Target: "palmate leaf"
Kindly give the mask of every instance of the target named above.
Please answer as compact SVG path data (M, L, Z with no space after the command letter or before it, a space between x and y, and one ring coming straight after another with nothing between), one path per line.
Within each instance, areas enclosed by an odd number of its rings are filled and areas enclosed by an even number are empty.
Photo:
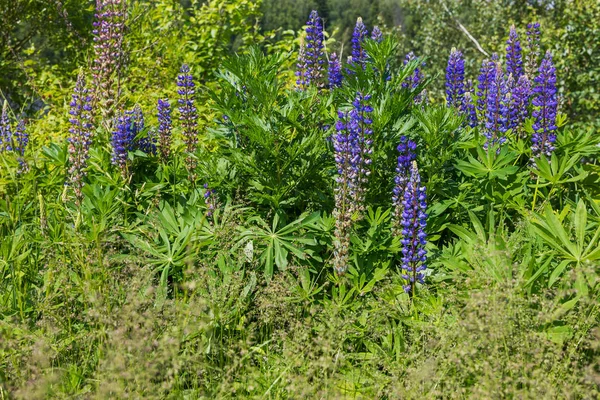
M486 151L481 148L477 148L478 160L471 156L468 157L468 161L460 160L456 163L456 168L468 176L479 178L485 178L492 179L496 178L506 180L509 176L514 174L518 171L519 167L515 165L512 165L517 157L517 154L508 150L507 147L503 147L498 155L494 150Z
M536 214L531 223L534 231L551 249L562 261L555 267L550 276L548 284L549 287L556 283L569 266L580 267L582 263L600 260L600 225L589 223L585 201L580 198L574 213L569 211L571 207L566 207L560 215L556 214L549 204L545 206L543 214ZM582 278L578 278L576 284L581 292L587 291L587 286ZM572 223L568 224L567 214L571 216ZM594 231L592 236L587 235L590 231Z

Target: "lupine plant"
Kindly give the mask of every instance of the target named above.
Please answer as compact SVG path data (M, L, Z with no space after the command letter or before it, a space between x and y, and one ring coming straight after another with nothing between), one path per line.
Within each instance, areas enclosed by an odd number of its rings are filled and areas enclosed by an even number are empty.
M12 146L12 134L10 121L8 113L8 105L5 101L2 108L2 112L0 118L0 153L9 150L11 150Z
M538 68L539 63L540 51L540 23L537 22L533 23L529 23L527 26L527 50L525 71L531 81L535 75Z
M487 96L486 118L485 123L484 134L486 138L486 142L483 149L488 149L491 147L499 147L507 141L504 135L508 129L511 120L509 114L509 88L508 81L503 72L500 64L496 64L494 74L489 84L489 90Z
M89 150L92 143L92 109L91 104L92 98L86 86L85 78L83 74L79 74L72 98L70 104L70 119L71 127L69 130L70 135L68 139L69 163L68 175L66 183L69 187L72 187L75 194L77 205L81 205L83 194L84 179L86 175L87 162L89 155Z
M186 159L186 166L188 170L188 176L193 183L196 179L196 167L197 163L194 154L198 143L197 122L198 117L195 102L195 85L193 77L187 64L184 64L181 68L178 77L177 84L179 97L178 101L179 105L179 118L183 128L184 141L188 155Z
M522 52L520 43L519 38L514 24L510 29L509 37L507 41L506 54L507 52L506 66L508 74L512 74L514 80L516 83L524 72L523 69L523 63Z
M305 89L312 84L318 88L323 88L325 85L325 66L326 60L324 52L324 37L322 20L319 16L317 11L313 10L310 15L308 22L307 20L306 36L299 55L296 74L297 76L297 84L300 89Z
M397 159L396 174L394 181L395 185L392 194L392 202L394 205L394 231L397 236L399 236L401 231L401 225L404 206L404 197L410 178L412 164L416 157L416 153L415 152L417 147L416 143L405 136L400 137L400 143L397 148L399 155Z
M535 119L533 126L534 133L532 139L532 151L533 159L537 158L543 155L549 158L554 150L554 143L556 140L556 122L558 102L557 98L556 81L556 70L552 61L552 54L548 51L539 68L538 74L534 80L533 97L533 116Z
M329 88L333 88L341 86L343 78L342 71L342 67L339 58L335 52L330 55L328 72L329 82Z
M353 33L351 41L352 47L352 55L350 60L350 64L360 66L364 69L367 58L363 45L364 40L368 38L368 32L366 27L363 22L362 18L358 17Z
M158 142L161 158L164 163L168 160L171 151L172 133L171 105L167 99L159 99L157 105L158 123L159 121L158 134Z
M446 101L448 106L452 106L456 108L461 108L464 101L464 92L465 78L464 61L462 52L454 48L453 47L450 54L446 71Z

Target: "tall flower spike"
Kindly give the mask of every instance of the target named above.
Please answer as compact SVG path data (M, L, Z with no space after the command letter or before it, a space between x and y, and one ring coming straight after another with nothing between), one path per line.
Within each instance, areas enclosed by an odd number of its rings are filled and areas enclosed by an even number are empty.
M330 55L328 74L329 74L329 87L331 88L340 87L342 83L343 78L342 73L342 69L340 61L336 53L335 52Z
M513 86L511 96L511 110L510 114L514 120L513 128L516 129L519 134L523 135L523 126L528 114L528 108L531 91L531 85L526 75L521 75L516 84Z
M527 45L528 53L527 53L525 70L530 80L534 77L538 68L538 62L540 55L540 24L536 22L534 23L529 23L527 26Z
M367 38L368 32L360 16L357 20L351 41L352 45L352 53L351 64L355 65L359 65L365 68L367 57L366 53L362 46L363 41Z
M9 116L8 115L8 105L5 101L2 108L2 113L0 117L0 153L11 150L12 148L12 134Z
M533 90L533 102L534 109L532 114L535 119L533 126L534 133L532 137L532 153L534 161L542 155L550 157L554 149L554 143L556 140L556 121L558 104L556 84L556 70L553 64L552 58L552 54L548 51L539 68L538 75L534 80L535 86Z
M116 119L112 134L112 140L111 142L113 150L112 163L119 167L124 178L127 178L129 174L128 157L128 151L132 149L133 145L134 135L132 137L132 118L130 114L124 113Z
M490 82L487 100L486 120L484 134L487 140L484 146L485 151L491 146L502 145L506 140L504 133L508 130L509 116L509 109L508 105L509 99L509 89L500 64L498 63L496 66L494 75Z
M24 158L25 151L27 146L29 142L29 135L26 130L24 119L20 119L14 132L13 139L14 146L14 150L18 155L19 168L16 172L22 173L28 170L28 166Z
M351 138L357 141L360 153L358 158L359 162L357 166L357 183L354 195L355 195L354 201L358 211L362 212L364 209L364 201L366 192L368 177L370 174L370 169L372 149L372 135L373 131L370 127L373 123L370 115L374 110L369 104L371 97L370 95L364 95L358 92L352 104L354 108L350 112L350 120L348 126Z
M307 75L308 63L306 55L306 48L305 43L301 43L299 50L298 56L298 60L296 65L297 69L295 73L297 78L296 83L297 87L302 90L307 88L309 86L309 82L307 79Z
M159 99L157 107L159 127L158 130L159 137L158 141L159 145L161 158L163 162L166 162L169 158L172 139L172 130L171 107L168 99Z
M425 62L422 62L420 67L417 67L411 75L406 80L402 82L401 87L406 88L413 89L417 88L419 84L423 81L423 74L421 70L422 67L425 67ZM412 60L417 59L413 52L409 52L405 57L403 64L406 65ZM420 104L424 99L424 92L420 92L414 99L414 104Z
M333 266L338 275L344 274L348 267L350 239L352 224L352 215L356 212L355 193L358 183L358 173L360 161L360 147L356 136L349 131L349 114L339 111L335 127L336 131L333 138L333 144L337 173L335 189L335 207L333 213L335 220Z
M523 67L522 52L520 43L519 38L514 25L510 29L509 37L507 41L507 45L506 49L507 57L506 61L507 65L507 73L512 75L515 81L517 81L523 73Z
M129 112L132 117L131 134L134 139L133 142L133 148L143 151L147 154L156 155L157 150L156 145L157 140L154 130L148 130L145 137L139 137L139 134L145 129L145 122L143 113L141 107L136 104L133 110Z
M458 49L453 48L449 57L446 73L446 93L447 105L458 108L463 104L464 99L464 84L465 76L463 55Z
M123 39L125 30L126 10L126 0L96 0L96 10L93 33L95 54L92 66L94 97L94 104L99 106L104 118L109 119L113 114L113 110L120 94L117 84L123 57Z
M371 35L371 39L378 43L380 43L383 39L383 35L379 27L378 26L374 26Z
M322 20L319 16L317 11L313 10L311 13L307 22L305 48L305 54L307 67L306 70L306 75L307 85L312 84L319 88L325 87L324 76L325 65L326 61L324 51L324 37Z
M69 161L68 178L66 184L72 187L75 193L77 205L80 205L83 199L83 195L82 191L84 184L91 140L92 125L91 121L92 117L91 97L86 86L85 78L83 74L79 74L70 105L70 119L71 127L69 131L70 134L68 140Z
M425 249L426 241L427 236L425 232L427 222L426 205L426 191L425 187L421 185L421 180L416 161L412 161L410 172L410 177L403 198L403 207L401 224L402 263L401 268L403 277L407 283L404 287L405 291L414 297L416 289L416 282L424 283L424 272L426 268L427 253Z
M188 174L191 181L195 181L195 171L197 162L193 154L195 153L198 140L197 135L197 110L195 106L195 84L188 65L184 64L181 68L177 84L179 88L178 91L179 97L178 101L179 105L180 120L183 128L184 141L188 155L186 159L186 166L188 170Z
M467 124L471 127L475 127L478 125L477 112L472 95L473 93L473 84L470 79L467 83L465 92L462 106L460 111L466 118Z
M484 119L486 114L488 92L491 80L495 77L496 65L499 59L495 52L492 56L491 60L484 60L480 69L480 73L478 77L477 93L477 109L479 113L481 118Z
M410 140L405 136L400 137L400 143L397 148L399 155L397 159L396 175L394 179L395 185L392 194L392 202L394 206L393 230L395 235L399 235L401 231L401 225L404 202L404 195L409 181L412 162L416 159L416 143Z

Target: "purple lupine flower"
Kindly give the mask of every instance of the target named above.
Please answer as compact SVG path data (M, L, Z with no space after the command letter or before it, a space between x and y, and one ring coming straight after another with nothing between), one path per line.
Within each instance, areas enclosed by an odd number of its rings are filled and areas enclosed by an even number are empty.
M427 224L426 203L426 191L425 187L421 185L421 180L416 161L413 160L410 171L410 177L403 198L403 207L401 223L402 228L401 233L402 255L402 276L407 282L403 289L413 297L415 294L417 282L424 283L424 272L426 268L427 253L425 249L427 234L426 236L425 229Z
M405 88L414 89L418 87L422 82L424 78L421 68L425 66L425 62L422 62L421 65L416 68L413 73L402 82L401 87ZM409 52L405 57L403 64L406 65L412 60L417 59L413 52ZM414 97L414 103L419 104L425 99L424 90Z
M184 141L188 155L186 159L186 166L188 170L188 174L191 181L195 181L195 177L196 161L192 154L195 153L198 140L197 135L197 110L195 106L195 84L188 65L184 64L181 68L177 84L178 88L178 93L180 97L178 100L179 106L180 120L183 126Z
M161 157L164 163L168 160L170 154L170 150L172 139L172 130L171 107L168 99L158 99L157 110L159 126L158 131L159 139L158 139Z
M494 75L490 82L487 99L486 120L484 134L487 139L483 149L487 150L490 146L502 145L506 140L504 133L509 129L509 89L500 64L497 63Z
M352 45L352 57L350 63L353 65L359 65L365 68L367 57L366 53L362 46L363 41L368 37L368 32L360 16L357 20L351 41Z
M405 136L401 136L400 143L397 148L399 155L397 159L396 175L394 179L395 185L392 194L392 202L394 206L393 229L396 235L399 235L400 231L403 208L403 199L410 176L410 171L412 163L416 158L416 143L409 139Z
M335 126L336 132L333 137L333 144L337 173L335 189L335 207L333 213L335 220L333 266L338 275L344 274L348 267L349 257L350 236L352 224L352 216L356 210L355 193L358 183L358 174L360 159L360 148L356 136L351 133L348 124L349 114L338 111L338 120Z
M72 187L75 193L77 205L81 205L83 198L82 190L84 185L84 178L86 175L87 161L89 157L89 151L93 126L92 122L92 109L91 104L92 98L89 94L86 85L84 74L79 74L70 105L70 119L71 127L69 130L70 135L68 139L69 162L68 177L66 184Z
M463 103L461 106L460 112L466 117L467 124L471 127L475 127L478 125L477 112L473 97L472 97L474 89L472 81L468 80L466 85L466 89L464 94Z
M554 149L554 143L556 140L556 121L558 104L556 84L556 70L553 64L551 51L548 51L539 68L538 75L534 80L533 99L532 103L534 107L532 115L535 119L533 126L534 133L532 139L532 154L534 159L543 155L550 157Z
M128 158L128 152L133 148L135 136L132 136L132 119L131 114L124 113L116 119L113 130L111 143L113 151L112 159L112 163L120 168L123 177L127 178L129 173Z
M495 52L492 56L491 60L484 60L480 69L480 73L478 77L477 93L477 109L482 119L485 118L488 98L487 100L490 82L494 78L496 69L496 65L499 59Z
M210 189L207 183L205 183L204 186L205 191L204 195L205 203L207 207L207 209L206 216L210 218L213 214L216 207L216 203L214 193L215 195L214 190Z
M507 67L507 73L511 74L516 82L523 73L523 67L522 52L520 43L519 38L514 25L510 29L509 37L507 41L507 45L506 49L507 57L506 61Z
M342 69L340 61L336 53L335 52L330 55L328 74L329 76L329 87L331 88L340 87L342 83L343 78L342 73Z
M540 55L540 24L536 22L534 23L529 23L527 26L527 47L528 51L527 53L525 70L530 80L534 77L538 68L538 62Z
M0 117L0 153L6 151L10 151L12 148L12 133L9 116L8 115L8 105L5 101L2 109L2 113Z
M156 144L157 140L153 130L149 130L144 137L140 137L140 133L144 131L145 125L144 115L140 106L136 104L133 110L127 112L131 117L131 135L133 138L131 150L141 150L147 154L156 155L157 149Z
M349 112L350 120L348 124L348 128L351 137L357 141L360 150L360 154L357 173L358 174L354 200L357 208L361 212L364 208L364 197L366 192L368 176L370 175L370 169L372 149L372 136L373 132L370 126L373 122L370 115L374 110L368 103L372 95L364 95L358 92L352 104L354 108Z
M102 113L105 118L112 116L114 106L118 99L119 93L115 93L115 75L118 75L122 63L123 53L123 39L125 30L126 10L126 0L96 0L96 10L93 33L95 54L92 67L94 93L93 97L94 103L99 105Z
M371 35L371 39L378 43L380 43L383 39L383 35L379 27L378 26L374 26Z
M28 171L28 166L24 158L25 151L28 143L29 143L29 135L26 130L25 123L24 119L21 118L18 123L13 135L14 151L18 154L18 159L19 167L17 171L18 174Z
M303 62L299 59L298 63L303 65L303 77L302 84L298 86L302 89L308 87L312 82L317 88L322 88L325 84L323 80L326 59L324 53L324 37L322 21L317 11L313 10L311 13L307 22L306 35L304 46L304 52L300 55L305 58Z
M462 53L458 49L453 48L449 57L446 72L446 93L447 105L458 108L463 104L464 92L464 82L465 78L464 61Z
M528 114L529 99L531 94L531 85L527 76L528 75L523 74L519 78L516 84L512 87L511 100L510 105L511 109L510 114L513 119L513 124L512 128L522 133L522 128Z
M308 62L306 55L306 48L304 43L301 43L299 50L298 56L298 60L296 66L297 68L295 74L297 78L296 83L297 87L302 90L309 86L309 82L307 78Z

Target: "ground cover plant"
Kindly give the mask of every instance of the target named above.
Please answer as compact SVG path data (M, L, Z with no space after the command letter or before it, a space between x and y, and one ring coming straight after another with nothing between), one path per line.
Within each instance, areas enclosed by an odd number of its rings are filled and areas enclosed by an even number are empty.
M524 398L598 398L600 390L598 307L600 255L600 138L592 123L571 123L565 111L554 50L543 38L545 26L536 21L505 26L504 36L490 47L502 50L475 61L451 42L445 50L446 70L428 68L428 58L403 48L401 39L384 26L367 26L359 15L346 50L328 31L327 21L313 10L297 38L258 31L260 1L195 2L185 13L180 6L118 0L98 0L89 29L93 43L79 65L57 84L65 94L63 107L46 104L35 119L4 94L0 124L0 399L75 398L246 398L301 399ZM479 63L476 75L465 66ZM179 30L193 23L197 30Z

